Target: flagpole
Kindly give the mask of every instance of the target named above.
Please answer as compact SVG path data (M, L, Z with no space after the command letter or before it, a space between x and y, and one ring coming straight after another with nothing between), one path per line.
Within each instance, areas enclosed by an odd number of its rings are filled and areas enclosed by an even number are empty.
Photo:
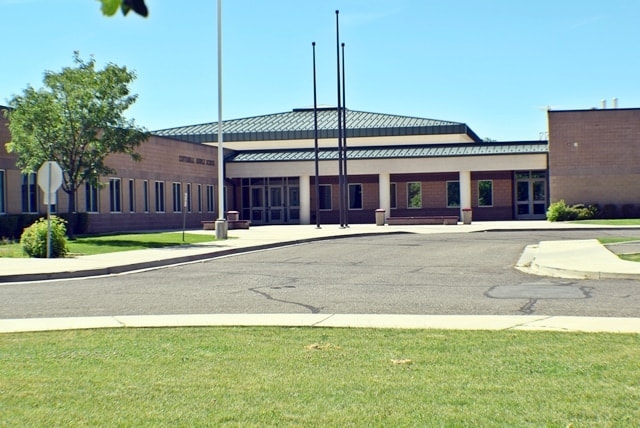
M337 107L338 129L338 161L339 201L339 218L340 228L344 228L344 187L343 166L342 157L343 153L342 142L341 97L341 78L340 55L339 19L339 10L336 10L336 38L337 60Z
M314 142L315 164L315 206L316 228L320 230L320 211L319 207L320 203L319 194L319 157L318 134L317 100L316 70L316 48L315 50L316 43L312 42L313 52L313 83L314 105Z
M224 164L223 137L222 92L222 18L221 16L222 8L221 4L222 0L217 0L217 13L218 39L217 41L218 55L218 135L217 143L218 157L218 218L215 223L216 239L227 239L227 223L225 217L224 184Z
M345 60L344 55L345 43L341 43L342 51L342 118L343 140L343 155L344 193L345 203L344 223L345 227L349 227L348 215L349 211L348 196L348 184L347 161L347 136L346 113L346 95L345 72Z

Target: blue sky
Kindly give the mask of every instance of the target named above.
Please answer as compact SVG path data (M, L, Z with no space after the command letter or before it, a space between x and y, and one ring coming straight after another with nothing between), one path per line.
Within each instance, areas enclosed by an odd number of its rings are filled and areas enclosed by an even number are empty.
M317 42L318 103L336 105L335 9L340 9L341 38L346 44L346 104L349 109L465 122L481 137L502 141L539 139L546 128L546 106L556 109L578 109L598 107L601 99L619 98L619 107L640 107L640 2L636 0L483 0L223 0L223 117L229 119L280 112L313 105L311 41ZM131 89L140 96L127 115L149 130L217 121L217 57L216 0L146 0L151 15L145 19L136 15L105 17L100 13L100 2L92 0L0 0L2 44L0 67L0 105L28 86L42 87L42 72L72 65L73 51L78 50L85 59L94 54L99 67L110 62L133 69L138 76Z

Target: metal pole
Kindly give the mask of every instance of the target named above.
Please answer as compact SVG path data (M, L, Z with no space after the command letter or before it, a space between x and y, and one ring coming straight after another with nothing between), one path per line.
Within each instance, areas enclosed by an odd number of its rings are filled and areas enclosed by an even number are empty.
M316 65L315 42L312 43L313 51L313 83L314 105L314 141L315 163L315 206L316 228L321 228L320 223L320 211L319 206L320 202L319 197L319 158L318 135L317 99L316 70Z
M349 227L348 215L349 211L348 196L348 184L347 161L347 138L346 115L346 97L345 74L345 66L344 53L345 43L341 43L342 51L342 112L343 146L343 165L344 183L345 205L345 210L344 219L345 227Z
M51 231L51 204L52 200L51 183L51 163L48 163L47 166L48 177L47 186L47 242L47 258L52 258Z
M225 218L224 183L224 164L223 141L222 88L222 5L221 7L222 0L218 0L217 5L218 47L218 142L218 205L219 209L218 218L216 222L216 239L227 239L227 226Z
M338 157L339 169L338 173L339 189L339 217L340 227L344 228L344 191L343 184L344 184L342 156L342 136L341 103L341 78L340 55L339 19L339 10L336 10L336 37L337 59L337 108L338 130Z

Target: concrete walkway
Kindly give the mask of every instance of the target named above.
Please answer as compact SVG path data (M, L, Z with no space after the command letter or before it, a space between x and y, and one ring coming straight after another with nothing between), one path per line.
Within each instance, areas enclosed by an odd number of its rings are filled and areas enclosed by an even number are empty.
M604 229L597 225L579 225L538 221L512 221L508 222L475 222L470 225L428 226L391 226L357 225L342 229L335 225L326 225L319 229L312 225L278 226L262 226L244 230L231 230L227 240L176 248L151 249L59 259L14 259L0 258L0 283L25 281L65 279L128 272L221 257L239 253L320 240L392 233L418 233L422 234L463 233L497 230L553 230ZM214 314L216 315L124 316L79 318L15 319L0 320L0 333L84 328L222 325L253 325L375 327L404 328L441 328L501 330L508 329L580 331L599 331L640 333L640 318L607 318L520 316L452 316L309 314ZM526 248L516 266L520 270L534 274L567 278L597 279L604 278L640 279L640 263L623 261L595 240L544 241ZM215 233L211 231L189 231L200 233Z

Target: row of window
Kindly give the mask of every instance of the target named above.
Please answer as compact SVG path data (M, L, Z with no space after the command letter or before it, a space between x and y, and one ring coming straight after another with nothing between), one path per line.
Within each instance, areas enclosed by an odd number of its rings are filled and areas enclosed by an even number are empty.
M204 208L209 212L215 212L215 200L214 185L205 185L205 195L203 200L203 185L199 184L195 185L195 201L193 200L192 183L186 183L183 190L183 183L175 182L172 185L172 212L180 212L184 209L188 212L192 212L194 202L196 212L202 212ZM121 178L111 178L108 183L109 199L109 212L123 212L123 202L129 212L137 212L135 180L129 179L126 184L128 189L126 201L123 201L122 182ZM21 181L21 209L23 213L38 213L38 189L36 172L29 174L22 174ZM85 212L99 213L99 187L85 182ZM165 212L165 181L154 181L154 204L155 212ZM150 212L150 206L151 196L149 180L143 180L142 185L142 195L140 199L142 212ZM6 199L5 195L6 183L5 170L0 170L0 213L6 213ZM56 206L52 204L52 212L56 212ZM207 203L203 208L203 202Z
M185 183L183 192L183 183L173 181L172 188L171 210L175 213L184 211L193 212L192 183ZM113 213L123 211L122 204L122 179L112 177L109 181L109 211ZM92 213L99 212L99 190L97 186L85 182L85 194L86 198L85 211ZM165 181L154 181L154 211L159 213L166 212L165 197ZM135 181L130 178L127 182L128 189L127 210L132 213L137 211ZM151 200L150 184L148 180L142 180L142 212L150 212ZM205 192L206 212L215 212L215 194L213 185L205 185ZM198 183L195 187L195 209L198 213L203 211L203 200L202 185Z
M36 173L22 175L21 191L22 195L22 212L29 213L38 212L37 199L37 186ZM188 212L192 212L192 184L187 182L183 193L183 183L176 182L172 184L172 212L182 212L183 208ZM122 212L122 179L112 177L109 181L109 212ZM478 180L478 207L491 207L493 203L493 180ZM422 208L422 182L408 182L407 187L407 208L414 209ZM99 212L99 187L85 183L85 210L92 213ZM348 201L348 208L354 210L363 208L362 184L349 184ZM460 186L458 181L446 181L447 207L455 208L460 206ZM155 212L165 212L165 181L154 181L154 204ZM319 209L324 210L332 210L332 185L319 185ZM127 208L129 212L137 212L135 182L130 178L127 182L128 189ZM215 212L214 185L205 185L206 212ZM144 180L142 186L142 212L150 212L150 189L148 180ZM0 169L0 213L6 212L4 192L5 186L5 171ZM197 183L195 197L196 212L202 212L203 208L202 185ZM391 209L397 208L397 183L391 183Z
M492 180L478 180L478 207L489 207L493 206L493 184ZM422 208L422 182L407 182L407 208L412 209L417 209ZM447 208L460 208L460 186L459 181L446 181ZM348 201L349 209L363 209L362 196L362 184L349 184ZM320 210L331 210L332 206L331 185L319 185L319 206ZM397 183L390 183L391 209L397 209Z

